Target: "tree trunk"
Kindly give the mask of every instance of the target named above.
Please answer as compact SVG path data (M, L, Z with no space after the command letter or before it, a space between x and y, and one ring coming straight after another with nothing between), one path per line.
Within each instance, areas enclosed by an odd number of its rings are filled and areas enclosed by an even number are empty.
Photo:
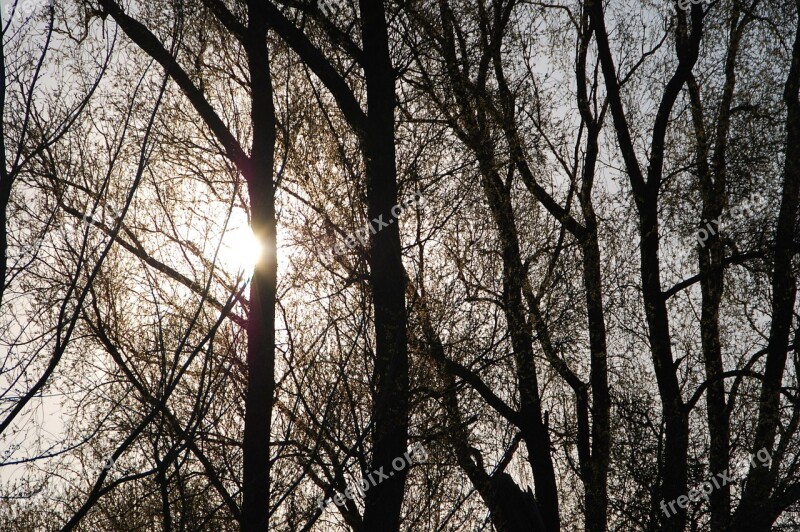
M759 414L753 453L765 448L772 456L777 431L780 421L780 393L789 345L789 338L798 284L792 272L792 260L797 239L796 225L800 192L800 92L800 15L798 15L791 65L784 90L784 100L787 106L784 181L775 237L772 279L772 318L764 376L759 405ZM770 496L775 486L777 468L774 464L771 468L760 465L749 469L746 487L733 521L735 531L769 531L774 516ZM800 11L800 0L795 1Z
M364 68L367 90L367 120L362 142L366 170L368 213L372 230L368 255L370 270L369 280L374 300L376 351L373 404L374 414L374 431L372 469L394 473L368 491L365 499L364 530L397 531L400 527L400 514L407 470L394 471L391 465L393 459L403 456L406 450L408 435L408 392L407 313L405 303L405 279L398 226L390 214L391 208L399 202L396 175L394 137L395 80L389 52L388 29L383 4L372 0L360 0L361 29L364 51ZM391 224L381 228L379 220Z
M679 15L676 27L676 49L678 64L662 95L653 125L646 179L638 159L623 103L621 90L605 24L602 1L598 0L586 0L586 8L590 13L617 139L629 178L639 216L640 254L642 293L649 336L650 349L656 375L666 428L663 483L661 493L667 503L687 493L687 458L689 439L688 411L683 401L672 352L669 319L665 298L662 292L660 271L658 202L662 179L665 139L672 108L683 86L690 77L698 56L703 27L701 7L693 6L691 13L691 29L687 27L685 14ZM679 507L677 512L662 523L662 531L683 532L686 520L686 509Z
M419 318L431 357L438 368L442 379L443 403L447 427L445 437L452 449L458 464L464 471L490 511L492 523L497 532L545 532L544 524L537 504L530 490L523 491L510 476L499 467L497 472L490 476L485 470L480 452L469 444L469 433L462 417L458 401L456 380L445 353L444 347L431 321L427 303L424 295L417 294L416 300L419 305Z
M2 305L3 297L6 286L7 272L7 251L8 247L7 236L7 208L11 190L13 178L7 167L5 120L1 120L0 125L0 308ZM0 77L0 112L5 118L6 87L7 83L4 44L0 41Z
M604 532L607 528L607 512L608 504L607 481L610 458L611 435L610 430L610 394L608 381L606 332L602 299L602 281L600 267L600 256L594 212L589 201L588 207L591 214L587 219L587 239L583 244L583 273L586 292L587 310L591 357L591 370L590 377L592 396L592 449L587 478L585 480L586 524L585 529L589 532Z
M0 305L2 305L4 291L6 287L7 271L7 253L8 249L7 234L7 208L11 190L11 178L3 168L0 180Z
M552 460L548 428L543 419L537 376L533 353L531 325L527 319L522 294L526 275L522 263L517 232L509 190L505 186L491 163L492 159L487 142L482 142L478 154L483 186L500 239L503 265L503 307L515 357L520 404L520 425L534 479L536 496L547 532L560 530L557 487Z
M248 184L252 230L258 241L262 243L264 251L255 268L250 287L250 304L247 329L248 336L247 353L248 380L245 402L245 421L243 447L243 495L241 529L246 532L267 530L270 486L270 435L274 387L275 332L274 331L277 278L275 199L273 176L275 133L275 118L267 41L267 26L261 2L250 0L248 6L247 54L251 85L251 112L253 135L249 174L245 176Z
M725 78L717 120L716 139L711 164L709 164L709 140L706 131L704 113L700 90L693 76L687 81L696 140L697 168L703 202L701 227L708 232L708 238L699 249L698 257L702 299L700 324L706 379L709 384L706 392L707 414L710 441L709 466L712 476L723 473L729 468L730 456L730 421L723 378L724 368L720 336L719 311L724 291L724 267L725 251L719 231L707 230L720 219L727 204L727 151L731 120L731 109L736 81L736 62L742 34L751 17L747 15L741 19L738 4L734 4L731 14L728 45L725 66ZM723 532L727 530L730 516L730 485L726 484L711 492L710 499L711 520L710 525L712 532Z

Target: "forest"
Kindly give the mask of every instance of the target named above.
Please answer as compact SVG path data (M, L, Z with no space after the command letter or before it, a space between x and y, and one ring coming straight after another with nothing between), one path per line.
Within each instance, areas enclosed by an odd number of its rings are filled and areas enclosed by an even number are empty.
M800 86L800 0L0 0L0 531L67 531L638 532L760 532L800 530Z

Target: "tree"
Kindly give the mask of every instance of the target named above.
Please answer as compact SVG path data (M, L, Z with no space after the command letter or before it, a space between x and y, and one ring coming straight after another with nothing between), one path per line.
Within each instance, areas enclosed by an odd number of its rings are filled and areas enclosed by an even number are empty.
M9 529L431 530L769 530L800 525L798 381L798 155L800 5L786 1L610 3L571 0L547 4L500 0L267 2L254 0L178 0L165 4L88 0L49 5L26 0L5 27L3 112L6 263L0 305L0 468L0 521Z

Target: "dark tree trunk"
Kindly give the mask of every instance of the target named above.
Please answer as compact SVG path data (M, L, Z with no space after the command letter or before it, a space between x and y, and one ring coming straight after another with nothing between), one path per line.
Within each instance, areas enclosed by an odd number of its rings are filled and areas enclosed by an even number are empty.
M523 296L527 278L521 256L517 231L510 194L498 172L498 164L494 155L494 141L490 137L490 126L487 117L487 107L479 101L489 93L484 75L474 84L460 69L454 40L455 18L448 2L441 0L439 7L444 38L440 49L444 58L449 84L459 108L458 136L474 153L478 163L482 186L499 236L503 266L503 308L514 354L520 406L518 415L514 415L515 423L521 432L534 478L536 498L546 530L555 531L560 529L559 503L548 428L542 410L533 351L533 334ZM488 48L481 50L484 55L479 61L487 66L492 64L492 50ZM494 56L498 79L504 92L508 95L497 56ZM511 141L515 164L522 160L519 143ZM495 23L497 32L502 26L502 15L496 11Z
M582 28L577 67L578 103L581 116L587 127L586 153L579 197L585 222L585 232L580 239L583 255L583 280L586 293L587 315L591 356L590 382L592 393L592 434L591 455L580 460L587 463L582 469L585 488L585 531L590 532L605 532L607 528L608 512L608 472L610 460L611 433L610 426L610 393L608 380L607 339L603 301L601 257L597 230L598 226L592 198L592 193L599 150L598 140L602 127L598 118L593 115L587 91L586 68L587 56L593 28L587 11L583 11L581 24ZM578 444L588 449L588 442L584 441Z
M494 516L499 518L493 518L493 523L499 532L545 532L545 527L535 499L530 490L522 491L510 475L504 472L499 472L491 476L491 487L494 498L494 504L489 506ZM503 505L503 511L499 512L497 508Z
M683 13L678 16L675 35L678 64L661 97L653 127L650 145L650 157L646 178L638 159L623 104L621 90L605 24L602 1L598 0L586 0L585 6L591 17L617 139L630 181L639 217L640 257L642 290L651 354L654 366L665 423L664 470L661 494L667 502L687 493L687 458L689 439L688 411L683 401L672 352L668 312L661 286L659 247L658 199L662 181L665 138L671 111L682 88L691 76L692 69L697 60L702 33L702 8L696 5L692 7L690 29ZM686 522L686 510L679 507L678 511L661 525L663 530L678 532L683 530Z
M470 445L469 433L462 417L457 396L457 385L451 361L447 359L443 344L431 321L426 299L424 295L417 294L420 321L431 357L438 366L442 381L444 411L447 421L446 439L456 457L456 461L464 471L490 511L492 523L497 532L545 532L545 527L537 503L530 490L523 491L499 465L496 473L489 475L486 471L479 451Z
M688 415L683 402L672 355L668 316L665 301L662 295L660 280L660 261L658 255L658 225L655 195L651 195L640 213L641 263L643 296L649 332L650 347L655 368L665 423L664 464L662 495L667 503L687 493L687 458L689 438ZM687 512L683 509L662 524L663 530L679 532L684 529Z
M370 285L373 293L376 345L376 356L374 372L374 431L372 469L395 473L365 493L364 531L391 531L400 529L400 514L407 470L394 472L391 463L406 452L408 433L408 383L407 316L405 302L405 280L398 225L393 223L389 210L398 203L394 139L395 79L389 52L388 29L383 4L372 0L360 0L361 30L364 49L364 67L367 89L367 120L362 142L366 168L368 213L372 225L378 229L371 237L368 258L370 269ZM374 219L380 219L391 224L381 229Z
M763 383L761 391L759 413L753 452L765 448L773 457L776 432L780 424L780 394L789 345L789 338L797 289L797 282L792 269L792 261L798 236L796 228L800 190L800 88L800 0L796 0L798 16L791 64L784 90L784 100L787 107L784 180L781 202L775 237L772 279L772 318ZM774 464L772 468L761 465L750 468L744 493L733 520L735 531L769 531L775 514L770 496L775 486L777 469Z
M275 316L277 269L275 203L273 176L275 133L275 118L267 41L267 25L263 8L260 1L252 0L248 2L248 25L246 45L251 85L252 118L253 136L249 173L246 177L250 201L251 225L254 234L264 247L264 253L256 265L250 287L250 304L247 329L248 335L247 358L248 377L245 404L245 421L243 447L243 495L241 529L246 532L267 530L270 486L270 433L274 390Z
M7 252L8 248L7 235L7 208L12 185L13 177L9 172L7 166L6 148L5 121L0 119L0 306L2 306L3 297L6 286L7 272ZM7 81L4 46L0 39L0 82L0 112L5 117L6 85Z
M7 208L11 190L11 179L4 169L0 175L0 305L2 305L3 294L6 287L7 273L7 252L8 248L7 235Z
M753 18L748 14L741 19L738 4L734 4L731 14L728 45L725 66L725 82L722 92L719 114L716 121L715 144L711 157L700 90L693 76L688 80L688 86L696 140L697 168L703 202L701 227L708 232L708 238L699 249L698 258L702 298L700 327L707 386L706 394L707 414L710 441L709 466L712 475L721 474L729 468L730 454L730 420L723 377L724 369L720 336L719 312L724 290L724 270L725 250L719 231L709 231L707 224L720 219L727 204L727 151L731 120L731 109L736 81L736 63L741 37L746 26ZM723 532L727 530L730 516L730 485L726 484L711 492L710 499L711 520L710 525L712 532Z
M730 435L729 418L725 395L725 385L722 376L724 371L720 338L719 311L724 288L724 273L723 269L724 249L718 233L709 238L706 248L701 249L699 254L702 300L700 326L706 377L709 385L706 391L707 413L710 441L709 464L711 475L725 472L729 466L729 443ZM711 531L721 532L727 529L727 522L730 512L730 486L726 484L719 489L713 491L710 496L711 522ZM706 220L718 219L722 210L720 205L713 200L704 203L703 216Z
M241 517L241 528L247 532L267 529L269 500L269 443L274 387L274 328L277 273L276 232L273 173L275 134L275 120L267 42L266 4L253 0L248 1L248 26L238 36L246 51L251 84L251 115L253 131L251 158L246 155L236 139L199 89L175 59L148 28L128 15L112 0L102 0L102 7L141 49L161 64L183 92L206 124L223 146L226 154L247 180L250 203L252 230L264 247L263 255L255 267L250 287L250 305L247 323L248 341L247 356L248 382L245 400L245 423L243 445L243 499Z
M522 433L535 483L535 493L547 531L556 531L560 529L557 486L552 462L549 430L544 420L533 353L531 324L528 320L523 301L523 291L526 275L521 258L518 237L509 190L505 186L493 165L488 142L482 142L478 150L479 164L482 176L482 183L500 240L503 265L503 308L507 323L515 358L520 405L519 427Z
M593 209L588 203L590 215L587 219L587 239L583 246L583 271L586 294L591 356L592 430L591 458L589 462L588 476L585 480L586 524L585 529L590 532L604 532L607 528L607 512L608 504L607 481L610 458L611 435L610 430L610 394L608 381L606 332L602 299L602 281L600 267L600 255Z

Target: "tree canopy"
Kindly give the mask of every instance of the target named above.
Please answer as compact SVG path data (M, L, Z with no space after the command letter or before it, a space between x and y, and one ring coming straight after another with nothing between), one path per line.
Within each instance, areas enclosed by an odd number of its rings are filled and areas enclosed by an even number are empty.
M0 56L0 529L21 532L45 530L440 531L766 531L800 529L800 301L800 0L559 0L550 3L518 0L165 0L4 0Z

